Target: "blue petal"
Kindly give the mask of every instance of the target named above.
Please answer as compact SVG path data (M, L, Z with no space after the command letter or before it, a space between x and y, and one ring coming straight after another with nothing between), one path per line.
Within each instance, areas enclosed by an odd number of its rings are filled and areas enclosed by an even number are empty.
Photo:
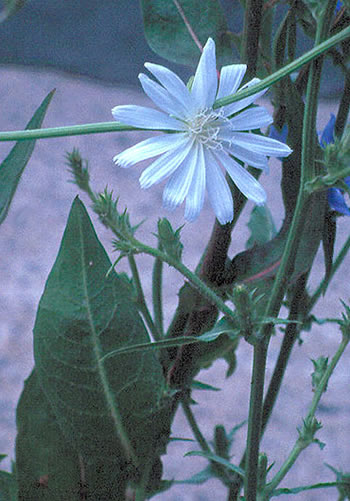
M331 116L327 124L324 129L320 139L320 144L322 148L325 148L327 144L331 144L334 143L334 128L336 119L334 114L331 114Z
M331 209L341 214L350 216L350 210L347 206L345 202L344 197L340 189L336 188L329 188L327 191L327 196L329 205ZM347 184L349 184L349 181L347 181Z

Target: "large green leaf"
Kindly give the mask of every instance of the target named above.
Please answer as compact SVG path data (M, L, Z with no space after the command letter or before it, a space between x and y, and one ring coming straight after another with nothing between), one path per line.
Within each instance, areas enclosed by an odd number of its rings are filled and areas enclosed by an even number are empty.
M29 140L27 141L20 141L16 143L9 154L0 166L0 225L6 217L12 200L23 172L33 152L36 140ZM55 91L56 90L52 90L43 101L27 125L26 129L33 129L40 128L46 112Z
M169 436L169 410L162 398L165 392L165 384L160 363L152 351L105 357L112 351L130 344L145 343L149 338L143 323L133 302L129 286L114 272L107 274L111 267L111 263L94 230L85 208L77 197L72 207L56 261L50 274L40 302L34 329L34 354L40 383L65 436L92 468L101 460L104 465L109 461L111 473L130 476L131 470L152 460L159 470L157 455L163 452ZM96 492L100 488L97 481Z
M17 484L16 479L14 474L6 471L0 471L0 501L17 501Z
M216 41L217 58L219 65L232 63L233 55L226 20L219 1L215 0L179 0L175 2L171 0L141 0L146 39L152 50L164 58L174 62L193 66L197 64L200 54L199 49L191 36L178 7L179 6L183 14L202 45L204 45L210 36Z
M19 500L28 501L59 501L79 499L79 492L81 488L81 480L79 460L77 452L68 444L59 428L55 417L40 386L36 372L34 370L26 381L17 408L17 426L18 432L16 440L16 464Z
M25 5L26 0L4 0L3 3L4 3L4 7L3 8L0 12L0 22L4 21L9 17L14 14Z

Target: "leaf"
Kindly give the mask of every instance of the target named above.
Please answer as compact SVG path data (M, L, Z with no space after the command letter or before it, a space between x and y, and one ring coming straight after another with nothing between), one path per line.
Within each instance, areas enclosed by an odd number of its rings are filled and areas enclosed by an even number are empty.
M191 451L187 453L186 452L185 456L200 456L204 457L210 461L213 461L217 463L226 467L227 469L236 473L243 478L244 478L244 470L243 470L239 467L231 463L223 458L212 453L209 453L201 451Z
M267 242L273 238L277 233L277 231L270 211L266 204L262 206L255 206L252 211L248 224L251 234L246 244L246 247L249 248L253 247L254 245L263 244Z
M325 483L320 483L307 486L303 486L292 488L280 488L273 491L272 496L275 497L286 494L297 494L304 491L331 487L338 487L338 482L327 482Z
M217 387L212 386L212 385L195 380L193 380L191 385L192 389L197 390L221 391L221 389Z
M163 453L170 433L168 404L164 399L165 384L160 363L152 352L125 354L103 359L110 352L129 344L149 342L149 337L124 280L113 271L107 275L111 263L95 232L84 205L77 197L72 206L57 258L49 276L40 302L34 329L34 353L39 380L61 429L68 440L88 462L89 468L106 463L111 472L106 471L105 482L110 482L112 478L130 475L134 467L157 461L157 455ZM103 478L95 484L97 493L101 487Z
M181 13L185 16L187 21L202 45L204 46L208 38L212 37L216 43L218 65L233 63L231 42L225 17L219 1L215 0L167 0L141 0L141 5L146 39L152 50L165 59L178 63L192 66L196 66L201 53L189 32Z
M26 0L4 0L4 6L1 12L0 13L0 23L4 21L9 17L14 14L25 5Z
M26 381L18 404L16 417L18 434L16 440L16 465L19 495L19 500L28 501L60 501L64 499L78 499L78 495L81 488L81 483L78 453L68 444L59 428L55 417L40 386L36 372L34 369Z
M17 484L16 479L14 474L6 471L0 471L0 501L17 501Z
M210 465L206 467L206 468L187 479L175 481L176 484L194 484L199 485L204 483L211 478L212 478L216 476L213 472Z
M22 174L33 152L36 140L18 141L9 154L0 166L0 224L3 222L7 215L8 211ZM43 101L27 125L26 129L35 129L40 128L49 104L54 94L55 90L53 89Z

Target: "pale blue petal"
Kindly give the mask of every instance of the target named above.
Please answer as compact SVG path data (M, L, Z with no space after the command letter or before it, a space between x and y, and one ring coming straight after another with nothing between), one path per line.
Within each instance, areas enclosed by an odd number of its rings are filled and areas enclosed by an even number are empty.
M245 64L232 64L234 65L223 66L220 72L220 76L218 92L216 99L218 99L235 93L242 81L246 71L247 67Z
M282 157L288 156L292 151L287 145L277 140L256 134L250 133L238 132L234 132L231 139L232 143L260 154L269 156Z
M179 102L183 103L184 109L191 111L193 107L193 98L192 98L189 90L179 77L175 73L164 66L151 63L145 63L145 67L151 72L171 95L176 98Z
M197 161L194 174L192 180L186 199L185 218L189 221L194 221L198 216L203 206L205 196L206 176L205 163L203 147L200 143L198 147L199 148Z
M259 106L245 110L231 118L229 127L233 130L240 131L238 130L244 131L258 129L265 127L269 125L273 122L273 118L265 108Z
M198 146L195 142L190 150L176 171L172 174L165 187L163 193L163 206L169 210L173 210L183 202L188 193L196 169L196 165L198 157Z
M266 93L268 89L263 90L251 96L240 100L236 102L223 107L224 115L226 117L231 115L247 107L251 104L257 99ZM253 78L252 80L239 89L239 91L244 90L260 82L260 78Z
M248 199L253 200L256 204L261 205L266 202L266 193L261 185L248 171L228 155L223 152L218 151L214 154L219 160L237 187Z
M195 102L198 111L203 109L212 107L215 100L217 89L217 76L216 67L215 44L213 40L210 37L204 47L194 78L191 90L191 94Z
M112 113L115 120L119 121L127 125L147 129L158 129L182 131L184 128L181 122L157 110L145 107L134 105L123 105L121 106L117 106L112 109Z
M186 137L178 147L167 152L157 159L148 167L144 170L139 179L141 188L146 189L155 184L159 183L169 176L177 169L188 154L192 146L192 142Z
M235 144L231 146L224 145L224 150L235 157L248 165L262 170L268 173L269 171L268 158L264 155L262 155L251 150L245 149Z
M211 152L207 149L204 150L206 166L206 183L209 199L219 223L223 225L233 220L233 202L231 193L228 184L222 171Z
M144 91L148 96L159 108L168 113L181 118L185 118L185 115L183 106L180 106L177 100L163 87L159 84L152 80L146 75L141 73L138 77L140 81Z
M230 131L230 127L226 128L225 127L220 129L218 137L223 143L222 143L224 150L231 154L240 160L249 165L263 170L268 172L269 168L268 165L268 161L266 155L252 151L248 146L243 147L235 142L234 137L234 133Z
M177 147L183 143L184 134L179 133L177 134L165 134L147 139L125 150L114 157L113 161L121 167L128 167L142 161L164 153Z

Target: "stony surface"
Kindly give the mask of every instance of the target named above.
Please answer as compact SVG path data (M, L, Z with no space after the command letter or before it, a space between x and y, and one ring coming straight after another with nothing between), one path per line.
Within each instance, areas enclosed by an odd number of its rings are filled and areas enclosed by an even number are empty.
M0 451L12 458L15 435L15 407L25 379L33 366L32 345L32 329L37 305L56 255L71 203L78 190L69 180L64 158L66 152L77 146L90 163L94 189L102 189L108 184L120 197L121 206L127 205L135 222L148 218L139 233L150 243L155 239L151 235L159 216L167 215L175 227L183 223L183 208L170 215L161 210L161 187L142 193L138 186L139 166L126 170L115 167L111 159L113 155L145 136L142 132L98 135L45 140L38 143L23 177L9 214L0 231L0 385ZM32 71L11 67L0 67L0 130L22 129L46 94L55 87L57 92L47 114L45 126L54 126L111 120L110 109L118 103L145 103L145 98L133 90L105 85L60 73ZM310 388L311 359L321 355L332 356L339 341L338 329L328 325L303 335L304 344L295 348L281 393L280 404L275 411L263 441L263 448L268 454L270 461L276 461L274 472L290 450L296 438L296 428L306 414L312 395ZM286 486L302 485L326 479L333 480L333 475L324 465L325 461L339 469L348 470L350 459L349 436L350 432L349 351L338 366L317 415L324 425L318 437L327 444L323 452L316 446L310 446L285 481ZM204 433L210 440L215 423L223 423L229 429L246 418L249 393L251 350L243 341L239 347L237 372L225 381L225 363L218 362L199 376L201 380L222 388L222 392L194 392L198 403L195 412ZM185 263L192 268L196 265L208 237L213 220L211 209L206 205L197 223L184 225ZM206 461L182 456L191 446L176 442L169 446L169 456L164 459L166 478L184 479L204 467ZM225 489L215 480L196 487L179 485L154 499L196 501L225 500ZM325 298L321 300L317 310L321 317L331 316L342 311L338 298L349 300L350 289L347 271L350 263L347 259ZM271 174L261 178L268 193L269 204L277 223L281 222L283 214L278 188L281 167L278 162L271 164ZM176 292L181 283L181 277L167 270L168 278L165 303L168 320L176 306ZM248 234L245 225L251 204L233 237L231 255L243 248ZM337 497L334 490L309 492L292 498L308 501L326 501ZM243 448L246 430L244 426L238 434L233 450L233 461L238 463ZM180 413L174 423L173 436L192 436ZM150 293L151 261L147 258L138 258L145 272L143 280L146 293ZM268 368L270 374L277 356L280 339L278 334L271 343ZM97 232L109 252L111 236L92 216ZM323 103L319 118L320 128L324 125L333 109L332 103ZM348 233L350 221L344 218L339 224L339 240L337 249ZM320 253L311 283L316 284L323 272L322 253ZM0 159L4 158L11 146L2 142L0 146Z

